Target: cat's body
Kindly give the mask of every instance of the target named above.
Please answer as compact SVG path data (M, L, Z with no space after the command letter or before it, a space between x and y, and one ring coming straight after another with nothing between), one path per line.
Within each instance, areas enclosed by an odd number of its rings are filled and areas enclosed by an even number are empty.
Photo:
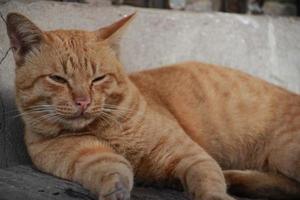
M188 62L179 64L169 67L161 68L138 73L130 76L132 80L139 89L150 107L161 115L165 116L176 123L176 129L181 129L197 143L201 146L221 165L223 169L257 169L262 170L268 168L267 158L279 145L274 143L279 137L289 137L284 133L292 129L296 130L300 125L300 96L289 92L283 89L251 76L232 69L195 62ZM296 135L292 138L297 139Z
M95 193L105 200L123 200L128 198L133 185L133 175L145 182L171 184L179 180L195 200L232 200L226 192L226 184L232 192L253 197L271 197L275 199L300 199L300 96L241 72L216 66L192 62L136 73L128 76L123 72L122 67L115 55L116 42L120 32L132 16L127 17L112 25L94 32L68 31L41 32L37 27L24 17L17 14L10 14L8 18L8 31L14 51L17 66L16 75L16 89L18 106L23 113L26 126L25 138L28 151L35 165L42 170L60 177L78 182Z

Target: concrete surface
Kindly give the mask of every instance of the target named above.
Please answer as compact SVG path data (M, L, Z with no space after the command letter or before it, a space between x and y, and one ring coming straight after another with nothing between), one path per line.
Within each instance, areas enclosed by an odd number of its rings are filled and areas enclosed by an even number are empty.
M95 195L91 195L86 189L84 189L78 184L65 180L54 177L40 172L28 166L18 166L2 170L4 169L0 169L0 199L3 200L96 200ZM181 192L170 190L155 188L148 188L136 187L133 191L131 196L131 200L188 200Z
M0 11L5 15L9 12L19 12L25 14L44 30L63 28L71 28L93 30L110 23L125 15L138 10L138 16L122 39L121 58L128 72L186 60L196 60L229 66L248 72L299 93L300 88L300 21L296 18L279 18L246 16L229 14L215 13L200 14L175 11L169 11L132 8L134 7L100 7L70 3L48 2L37 2L27 3L15 1L11 1L0 6ZM1 110L0 139L0 168L28 162L28 158L24 152L24 147L22 143L21 123L19 119L12 118L14 106L13 84L14 76L14 65L12 55L10 54L0 67L0 90L2 102ZM4 22L0 22L0 57L2 57L9 46Z

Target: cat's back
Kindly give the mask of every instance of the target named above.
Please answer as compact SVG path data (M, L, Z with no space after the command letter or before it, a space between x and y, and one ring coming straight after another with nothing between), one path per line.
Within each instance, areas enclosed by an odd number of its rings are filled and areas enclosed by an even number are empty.
M150 102L165 103L178 98L183 98L186 100L193 98L198 99L199 103L208 103L226 99L230 101L235 99L250 103L255 99L259 101L268 96L273 99L279 96L282 98L291 96L300 98L299 96L279 87L260 79L238 70L214 65L197 62L186 62L178 64L142 71L136 73L130 74L130 78L135 84L141 92ZM187 105L192 102L186 101ZM193 104L190 106L199 106Z

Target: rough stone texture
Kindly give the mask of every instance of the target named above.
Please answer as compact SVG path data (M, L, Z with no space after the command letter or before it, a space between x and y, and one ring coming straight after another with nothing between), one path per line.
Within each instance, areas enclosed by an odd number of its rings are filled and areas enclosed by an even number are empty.
M47 175L36 170L28 166L17 166L19 167L14 167L3 170L0 169L0 199L3 200L80 200L96 200L95 196L91 194L86 190L84 189L78 184L51 176ZM131 200L189 200L180 192L170 190L154 188L148 188L136 187L133 191Z
M0 199L3 200L80 200L96 200L95 195L93 195L76 183L61 179L42 173L35 169L29 166L21 166L12 167L7 169L0 169ZM131 200L188 200L187 195L181 192L176 191L167 189L137 186L133 190L131 196ZM237 200L251 200L244 198L237 198Z
M278 18L245 16L229 14L213 13L202 14L173 11L165 11L135 8L131 7L100 7L68 3L48 2L41 2L25 3L13 1L0 5L0 11L5 15L9 12L21 12L30 18L44 30L66 28L94 30L100 27L118 19L125 14L129 14L137 10L139 11L138 16L122 39L121 59L128 71L134 71L186 60L196 60L229 66L242 70L299 93L300 89L300 21L296 18ZM13 58L10 53L0 68L0 168L30 163L22 139L22 124L20 119L12 117L16 114L14 100L14 67ZM0 59L9 47L4 23L0 22Z

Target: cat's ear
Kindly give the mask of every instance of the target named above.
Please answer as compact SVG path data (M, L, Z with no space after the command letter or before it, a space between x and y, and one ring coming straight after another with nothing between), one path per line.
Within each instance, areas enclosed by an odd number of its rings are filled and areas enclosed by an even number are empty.
M104 27L96 31L97 36L98 40L103 41L103 40L107 41L110 46L115 50L118 55L119 51L119 47L120 39L122 35L125 30L135 17L136 16L136 12L132 14L127 16L126 16L120 20L106 27Z
M40 45L43 39L43 34L41 30L32 22L29 19L22 15L17 13L9 13L7 16L7 33L9 37L10 41L11 48L13 49L14 57L17 65L21 65L24 61L25 60L25 56L31 51L35 49L39 48Z

